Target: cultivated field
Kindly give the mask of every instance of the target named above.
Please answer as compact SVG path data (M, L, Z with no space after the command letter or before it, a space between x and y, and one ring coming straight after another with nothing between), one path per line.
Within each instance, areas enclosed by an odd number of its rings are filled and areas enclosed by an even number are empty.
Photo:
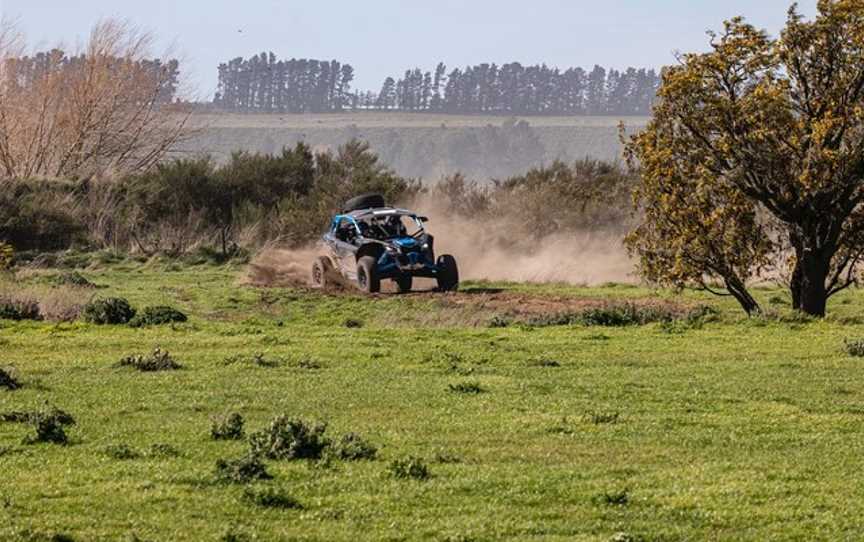
M238 149L273 153L302 141L319 150L334 149L352 139L368 141L375 152L401 175L437 180L441 176L460 172L478 180L521 174L532 167L550 163L557 159L569 162L587 157L611 161L620 160L619 122L634 131L647 123L647 117L517 117L425 114L417 113L359 112L338 114L202 114L193 121L200 130L196 137L184 145L184 153L209 153L221 161ZM529 126L524 130L514 130L511 125L524 120Z
M747 320L730 303L688 292L682 296L620 284L588 288L562 285L467 283L460 294L419 294L374 297L242 285L245 267L125 261L90 265L82 274L101 288L66 292L72 299L120 295L136 306L169 304L189 314L187 323L138 328L80 323L2 322L0 366L13 366L21 388L0 395L0 511L0 540L49 540L850 540L864 532L864 390L860 360L848 355L843 340L864 336L860 291L850 291L833 300L828 321L811 322L792 315L780 290L756 290L771 316ZM352 431L378 450L373 459L352 460L325 450L322 459L261 459L272 479L245 484L217 480L216 460L243 458L251 447L247 440L212 440L211 420L231 412L243 415L247 437L280 415L328 423L325 436L335 440ZM10 414L45 409L46 403L70 414L77 423L65 426L69 444L26 443L35 428ZM116 366L122 357L158 348L168 351L183 368L155 373ZM21 273L14 287L50 293L59 270Z

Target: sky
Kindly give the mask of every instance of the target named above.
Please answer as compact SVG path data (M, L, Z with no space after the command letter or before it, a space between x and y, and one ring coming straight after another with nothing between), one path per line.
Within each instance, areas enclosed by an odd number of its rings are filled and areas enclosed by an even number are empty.
M335 59L355 67L354 89L377 91L386 76L398 76L414 66L430 70L441 60L450 68L483 62L536 64L543 63L561 68L601 66L620 69L628 66L655 68L674 62L674 53L705 50L707 29L720 29L724 20L739 14L775 35L782 26L791 0L437 0L430 2L409 0L0 0L0 15L16 21L32 46L39 49L62 43L73 47L85 39L92 24L103 18L122 18L157 35L159 53L170 48L183 60L183 70L197 98L209 98L215 90L219 62L272 50L279 58ZM800 11L809 16L815 13L816 0L799 0Z

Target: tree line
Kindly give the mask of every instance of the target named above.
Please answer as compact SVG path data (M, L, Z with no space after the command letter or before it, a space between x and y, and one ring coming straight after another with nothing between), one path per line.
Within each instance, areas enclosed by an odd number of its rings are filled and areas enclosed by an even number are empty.
M340 111L352 105L354 101L349 89L355 75L353 67L335 60L327 61L303 59L278 60L271 51L246 59L239 57L218 66L218 88L212 103L221 110L244 112L271 112L316 113Z
M648 115L659 84L659 76L654 70L630 68L621 71L595 66L590 72L578 67L564 70L543 65L524 66L517 62L500 65L486 63L449 70L443 62L430 72L415 68L407 70L401 78L386 77L379 91L351 91L355 71L352 66L334 60L328 61L304 59L279 60L271 51L246 59L238 57L218 67L218 88L212 104L222 110L244 112L272 112L295 113L353 110L380 110L461 114L552 115Z
M157 104L171 104L177 96L180 73L178 59L136 58L112 56L101 51L89 56L87 52L71 55L61 49L55 48L48 51L41 51L29 56L13 56L4 59L5 80L10 91L31 91L51 77L58 77L65 80L80 79L80 75L92 69L95 57L104 73L116 76L125 73L135 73L138 77L154 83L150 86L155 94L153 102Z

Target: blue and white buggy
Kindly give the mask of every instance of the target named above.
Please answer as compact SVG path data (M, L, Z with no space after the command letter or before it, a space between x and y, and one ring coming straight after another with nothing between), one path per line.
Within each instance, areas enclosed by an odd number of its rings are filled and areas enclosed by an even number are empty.
M354 197L346 203L342 212L334 217L329 230L323 237L326 254L317 258L312 270L312 284L325 288L329 281L339 278L354 282L363 291L369 293L379 292L382 280L394 280L400 292L411 291L414 277L436 278L439 291L452 291L458 289L459 277L456 261L450 254L435 258L433 236L425 231L424 224L428 219L411 211L386 206L382 196L375 194Z

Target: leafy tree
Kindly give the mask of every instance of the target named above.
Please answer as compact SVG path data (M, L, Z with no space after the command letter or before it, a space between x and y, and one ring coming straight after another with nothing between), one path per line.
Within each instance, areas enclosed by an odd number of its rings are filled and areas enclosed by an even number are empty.
M642 227L630 237L631 246L640 253L648 277L674 281L701 272L725 276L702 259L725 263L744 281L766 260L779 267L789 260L789 286L794 307L810 315L824 316L828 297L855 283L864 251L864 5L858 0L819 0L817 17L805 21L792 6L782 35L774 40L739 18L726 22L723 33L712 36L710 52L683 55L680 65L665 70L653 118L645 132L632 138L627 149L642 168L642 183L638 193L640 203L648 210ZM671 216L661 217L663 207Z

